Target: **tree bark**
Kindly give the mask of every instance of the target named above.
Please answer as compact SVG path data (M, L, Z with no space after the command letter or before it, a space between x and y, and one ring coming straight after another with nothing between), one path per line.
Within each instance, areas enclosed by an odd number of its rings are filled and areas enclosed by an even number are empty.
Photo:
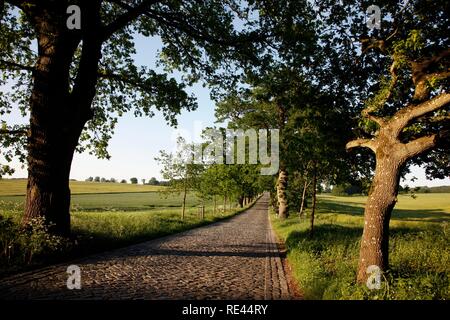
M245 199L245 197L239 197L239 204L240 208L243 208Z
M287 180L287 173L285 169L280 169L277 184L277 189L278 211L278 217L281 219L286 219L288 216L288 207L286 194Z
M85 122L81 121L71 103L69 91L69 70L72 56L77 46L78 42L50 27L46 26L45 31L54 33L51 37L42 32L38 40L39 48L39 55L34 74L34 80L30 102L30 125L27 144L28 180L23 222L26 223L37 217L44 217L46 223L50 225L50 231L67 236L70 232L70 200L69 177L73 154Z
M54 7L62 12L51 16L45 7L30 7L25 10L36 31L38 43L38 58L33 73L33 85L30 100L30 122L27 145L28 181L23 223L27 223L34 218L43 216L47 223L53 224L49 231L67 236L70 232L70 200L69 177L74 152L85 123L93 117L91 106L95 93L98 63L101 57L101 45L96 34L100 2L92 1L87 6L85 24L91 31L83 37L83 44L78 72L72 88L70 86L70 67L76 50L82 38L80 33L68 31L64 21L57 20L65 16L65 6Z
M187 184L186 180L184 184L183 195L182 212L181 219L184 220L185 216L186 197L187 193Z
M201 219L204 220L205 214L205 206L204 199L202 199L201 212Z
M304 212L305 205L306 195L307 188L309 184L307 180L305 179L304 187L303 190L302 195L300 208L299 213L299 215L301 218Z
M396 157L394 153L384 153L379 150L377 157L377 163L372 187L366 204L364 216L364 228L361 242L357 280L360 284L366 282L368 277L367 268L372 265L378 266L383 271L388 270L389 252L389 223L392 211L397 201L398 190L401 168L404 161Z
M225 215L226 209L227 197L228 196L224 195L223 204L223 212Z
M414 92L412 103L400 109L392 116L388 118L375 116L370 108L363 109L362 116L379 124L379 128L374 136L369 139L358 139L348 142L346 148L361 147L368 147L376 154L376 165L375 174L365 209L364 218L364 227L360 250L360 256L357 277L359 283L365 283L368 277L367 268L372 265L376 266L385 272L389 266L389 223L392 211L396 204L401 170L408 160L435 148L441 138L444 142L448 131L443 127L437 131L431 127L428 134L405 143L401 143L401 134L405 128L421 117L429 115L436 111L445 108L450 102L450 94L444 90L430 99L431 86L426 85L429 79L447 79L450 75L447 62L441 71L433 71L434 65L450 55L450 49L446 46L441 52L432 57L408 61L410 68ZM391 66L391 72L394 86L396 81L395 71ZM391 56L394 61L394 67L396 58Z
M313 200L311 212L310 221L310 237L313 237L314 231L314 222L315 216L316 202L317 182L317 170L316 165L314 169L313 180L313 191L312 200Z

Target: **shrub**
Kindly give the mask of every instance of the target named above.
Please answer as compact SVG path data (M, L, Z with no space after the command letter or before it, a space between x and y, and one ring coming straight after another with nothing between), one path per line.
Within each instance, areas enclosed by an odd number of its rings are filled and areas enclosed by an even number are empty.
M49 226L45 223L44 218L40 217L35 218L30 221L24 226L22 226L11 218L0 215L0 261L3 270L13 269L22 265L30 265L40 258L53 254L58 251L62 251L69 248L70 244L68 240L64 238L50 234L48 231Z

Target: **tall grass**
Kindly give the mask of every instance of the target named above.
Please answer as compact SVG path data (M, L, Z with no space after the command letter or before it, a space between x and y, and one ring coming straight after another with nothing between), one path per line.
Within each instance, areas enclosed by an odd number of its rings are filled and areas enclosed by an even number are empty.
M450 238L448 225L450 214L443 211L421 211L420 202L416 202L416 209L407 213L400 208L395 214L401 218L391 220L390 253L390 269L384 276L381 290L370 290L364 285L358 285L355 280L363 222L362 208L351 204L344 205L340 200L329 197L319 199L319 209L313 238L309 237L309 222L306 218L300 219L296 214L284 221L280 221L272 214L271 219L277 234L285 241L288 252L288 260L293 269L294 275L303 293L305 299L394 299L399 300L422 299L448 299L450 295L450 251L448 247Z

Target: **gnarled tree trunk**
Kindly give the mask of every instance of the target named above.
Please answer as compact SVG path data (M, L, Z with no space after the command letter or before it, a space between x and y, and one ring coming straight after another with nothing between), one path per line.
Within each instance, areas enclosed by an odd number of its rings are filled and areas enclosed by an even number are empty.
M52 224L50 231L67 236L70 232L70 200L69 177L74 152L85 123L92 118L91 104L95 94L98 62L101 56L101 44L95 32L91 32L89 36L83 39L83 45L77 77L71 89L69 81L71 63L81 38L80 34L70 32L67 28L64 21L53 19L48 11L35 11L30 19L35 23L35 28L38 35L38 58L33 75L34 80L30 102L30 124L27 147L28 151L28 179L26 199L23 221L25 223L36 217L44 217L47 223Z
M401 170L404 160L399 158L394 154L379 152L377 156L377 162L375 174L371 190L369 194L365 209L364 218L364 228L361 243L357 280L364 283L367 279L367 268L372 265L378 266L382 270L388 270L389 244L389 223L392 211L397 201L398 188Z
M44 27L46 31L53 32L53 36L48 36L42 31L39 41L39 58L35 68L33 89L30 101L30 127L28 135L28 178L26 202L24 216L25 223L38 216L45 217L47 223L53 224L52 230L61 234L68 234L70 229L70 218L69 214L70 200L69 179L70 169L75 148L84 123L77 124L73 122L73 109L70 104L69 83L69 70L72 57L78 41L71 41L70 36L66 40L63 34L57 36L57 30Z
M380 128L377 136L372 139L359 139L349 142L346 147L348 149L356 147L368 147L376 154L376 164L375 175L365 208L364 217L364 227L360 250L360 256L357 277L359 283L365 283L369 275L367 271L368 266L375 265L382 271L386 271L389 266L388 252L389 242L389 223L392 211L396 203L401 170L408 160L430 150L436 146L440 138L445 136L447 132L436 133L414 139L407 143L403 143L399 140L399 136L403 129L415 119L437 110L450 103L450 93L444 93L416 105L411 105L400 110L389 120L376 117L366 111L366 116L379 124Z

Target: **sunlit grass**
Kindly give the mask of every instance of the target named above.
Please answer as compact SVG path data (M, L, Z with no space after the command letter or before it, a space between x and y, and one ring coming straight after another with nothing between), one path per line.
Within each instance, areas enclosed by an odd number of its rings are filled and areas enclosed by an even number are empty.
M389 282L385 281L382 290L369 290L364 286L356 285L355 278L358 261L360 239L362 234L363 216L365 197L344 197L320 196L314 237L309 237L309 222L307 218L300 219L295 214L283 222L271 214L271 219L278 235L285 241L288 249L288 259L293 268L294 274L306 299L448 299L450 295L449 289L450 263L450 251L448 246L450 238L448 224L450 220L450 197L446 194L419 194L417 200L407 196L400 196L399 201L390 224L391 231L390 244L390 258L391 270L385 275Z

